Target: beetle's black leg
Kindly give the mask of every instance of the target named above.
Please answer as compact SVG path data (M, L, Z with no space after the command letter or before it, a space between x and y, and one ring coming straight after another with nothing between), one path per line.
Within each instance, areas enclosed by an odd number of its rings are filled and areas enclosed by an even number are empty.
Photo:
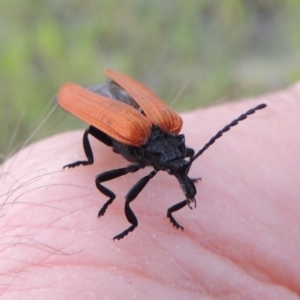
M108 181L121 176L125 175L129 173L133 173L137 171L141 168L139 165L130 165L129 167L112 170L105 172L102 173L96 176L96 186L100 192L109 197L109 199L102 207L98 213L98 217L103 216L108 206L112 203L116 196L112 191L105 187L100 183L107 181Z
M197 183L200 179L201 182L202 178L198 177L199 178L190 178L193 183Z
M129 228L114 237L113 240L117 239L118 240L119 240L125 237L128 233L133 231L138 225L138 221L135 215L129 205L138 195L146 185L149 181L152 178L156 175L157 171L153 170L152 172L138 181L130 190L127 194L125 198L126 198L125 207L125 214L128 221L128 222L132 224Z
M182 230L184 229L175 219L171 214L181 209L190 203L188 200L184 200L174 205L167 210L167 216L170 220L170 221L173 225L175 227L178 229L181 228Z
M112 139L106 134L100 130L93 126L90 126L88 129L89 134L90 134L97 139L106 145L111 147L112 145Z
M190 148L186 148L186 156L184 157L189 157L190 159L191 160L194 155L195 152L194 149ZM197 183L199 181L197 180L202 180L200 177L198 178L191 178L191 179L193 183Z
M80 165L89 165L94 163L94 159L92 150L88 137L89 133L90 134L100 141L107 145L107 146L111 146L112 145L111 140L111 138L101 131L96 128L92 126L90 126L85 132L83 136L83 143L84 151L86 155L87 159L86 161L78 161L64 166L63 168L73 168Z
M186 148L186 156L184 157L189 157L191 159L194 155L195 152L194 149L190 148Z

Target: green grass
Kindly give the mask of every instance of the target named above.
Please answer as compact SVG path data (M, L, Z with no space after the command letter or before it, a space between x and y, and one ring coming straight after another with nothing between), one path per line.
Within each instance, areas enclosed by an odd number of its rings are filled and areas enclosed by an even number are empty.
M104 81L103 69L109 67L131 75L149 86L166 101L170 103L185 85L184 91L174 107L180 111L259 94L288 86L300 78L300 54L299 13L300 5L297 0L276 1L258 0L229 0L225 1L213 0L176 0L152 1L140 0L118 1L109 0L93 1L72 1L2 0L0 6L0 124L1 128L0 145L0 155L6 155L18 145L25 141L39 125L54 104L53 98L61 85L69 80L82 84L96 84ZM62 118L63 114L57 110L32 140L83 125L71 117Z

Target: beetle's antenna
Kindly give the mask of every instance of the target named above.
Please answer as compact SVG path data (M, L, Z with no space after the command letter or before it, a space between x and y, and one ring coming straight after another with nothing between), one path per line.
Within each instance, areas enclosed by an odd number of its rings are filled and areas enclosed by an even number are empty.
M229 124L227 125L214 136L213 136L207 144L198 152L192 158L190 162L191 163L195 160L206 150L219 138L226 132L230 130L230 128L238 124L238 122L239 122L246 119L248 116L255 113L255 111L265 108L268 105L264 104L261 104L251 109L234 120Z

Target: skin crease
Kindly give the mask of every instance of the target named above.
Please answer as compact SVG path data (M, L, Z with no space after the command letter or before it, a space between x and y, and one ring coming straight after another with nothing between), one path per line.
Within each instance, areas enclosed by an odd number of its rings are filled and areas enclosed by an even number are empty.
M261 103L266 103L269 107L255 113L228 132L195 161L189 173L191 177L202 177L202 182L197 183L197 208L192 210L187 207L173 214L177 221L186 228L183 232L174 228L166 217L167 208L185 198L175 178L162 171L154 177L131 205L139 221L139 226L121 241L112 241L111 238L129 226L124 214L124 198L128 190L143 176L151 172L151 167L103 184L118 194L116 200L108 209L104 217L96 218L98 211L107 199L97 191L94 182L95 175L104 171L129 165L122 157L113 153L111 149L91 138L95 159L94 165L63 170L61 166L85 158L82 147L82 131L63 133L30 146L7 161L2 167L1 186L0 237L1 277L0 294L3 299L107 299L154 299L300 299L300 139L299 130L300 108L300 83L286 90L241 102L231 103L183 114L184 125L181 132L185 134L187 145L198 150L220 129L242 113Z

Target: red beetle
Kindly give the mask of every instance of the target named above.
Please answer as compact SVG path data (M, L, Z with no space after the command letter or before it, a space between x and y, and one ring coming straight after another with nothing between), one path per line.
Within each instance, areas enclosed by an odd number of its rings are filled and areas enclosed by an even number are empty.
M191 148L186 147L184 134L179 134L182 127L182 118L170 108L157 96L149 89L141 83L130 77L112 70L105 70L106 74L111 80L101 86L93 86L85 88L72 83L65 84L60 90L58 96L58 102L66 110L81 119L90 124L83 137L83 145L87 160L79 161L64 166L64 168L71 168L81 165L89 165L94 163L94 157L88 137L89 134L108 146L112 147L115 152L120 154L131 163L129 166L104 172L96 176L96 186L98 190L109 198L99 211L98 217L103 216L108 206L112 203L116 196L112 191L105 187L102 183L138 170L147 166L152 166L153 170L146 176L140 179L129 191L126 196L125 209L125 215L131 226L112 239L121 239L138 226L138 221L129 204L134 200L146 185L150 179L154 177L159 170L166 171L177 178L185 196L184 200L170 207L167 211L167 216L176 228L184 229L174 218L172 214L186 206L192 208L191 204L196 205L195 195L197 191L195 185L196 179L191 179L188 175L192 163L224 133L256 111L265 108L266 104L261 104L243 114L222 129L197 153Z

